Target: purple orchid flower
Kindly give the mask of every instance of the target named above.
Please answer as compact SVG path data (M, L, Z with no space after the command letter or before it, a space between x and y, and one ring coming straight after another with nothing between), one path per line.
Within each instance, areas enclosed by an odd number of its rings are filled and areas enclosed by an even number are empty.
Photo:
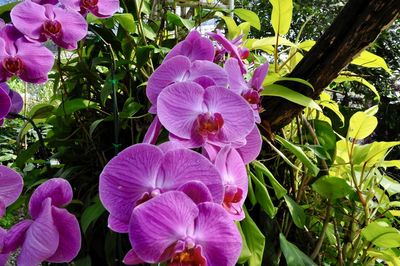
M3 123L4 119L8 114L10 111L12 104L11 100L8 94L5 90L0 87L0 127Z
M6 230L0 227L0 249L1 251L4 245L4 242L7 232ZM4 265L6 264L8 260L9 254L0 254L0 265Z
M7 254L15 250L20 246L21 250L17 263L18 265L31 266L35 266L39 264L43 261L58 263L65 262L70 262L78 253L80 248L81 238L79 224L76 218L70 213L62 207L72 201L72 189L69 183L63 179L59 178L54 178L44 183L37 188L32 195L29 204L29 210L32 220L24 220L13 226L7 233L4 242L2 253Z
M48 73L52 68L54 61L54 57L51 51L39 43L30 41L12 25L6 25L0 29L0 82L4 82L11 77L15 75L20 77L23 81L34 83L43 83L47 81L48 77Z
M24 1L13 8L10 14L13 24L18 30L31 39L41 42L44 42L50 39L56 44L61 47L69 50L73 50L77 48L77 42L84 38L87 34L88 26L85 19L78 12L61 8L50 4L42 5L29 1Z
M165 58L165 61L170 59L175 56L180 55L188 57L190 61L202 60L213 61L215 53L213 44L208 38L202 37L198 31L194 30L187 35L186 39L180 42L169 52Z
M242 207L247 196L248 186L248 180L246 168L244 163L241 157L237 151L233 148L228 145L221 149L217 155L215 161L215 165L217 169L220 173L223 181L224 187L225 188L223 206L231 216L235 220L240 220L244 219L245 215L243 211Z
M244 74L247 72L246 68L242 60L245 60L250 54L249 50L247 48L241 47L242 42L241 41L241 40L243 36L242 35L231 41L227 39L223 33L219 30L217 30L217 33L209 32L209 36L219 43L232 58L236 58L238 61L240 68L241 73Z
M137 144L128 148L121 152L107 164L100 176L99 189L101 202L110 213L109 220L109 227L114 231L123 233L128 231L128 226L132 211L135 207L146 201L158 196L158 195L167 191L173 190L192 191L191 185L200 191L198 193L202 195L200 201L212 198L213 202L222 203L223 197L223 189L221 177L215 167L202 155L187 149L175 149L165 152L160 148L156 146L148 144ZM187 183L190 183L189 188Z
M206 88L215 85L225 87L228 83L228 77L225 71L219 66L210 61L200 60L192 62L186 56L177 55L162 63L149 78L146 90L146 94L153 106L150 108L149 112L156 113L157 100L158 96L163 89L168 86L175 83L187 81L192 81L197 83Z
M60 2L57 0L29 0L31 1L38 4L43 5L48 4L55 5L56 5Z
M5 166L0 165L0 218L5 214L5 209L10 205L16 201L21 193L23 188L23 180L21 176L15 171Z
M258 67L254 72L253 76L249 82L246 82L241 73L240 66L237 59L233 58L229 58L225 64L224 68L228 74L229 84L229 88L233 91L240 95L242 95L251 106L253 110L256 122L256 123L260 123L261 121L259 114L261 98L260 97L260 93L263 89L262 84L267 74L269 65L266 63Z
M77 11L84 15L90 12L95 16L101 18L108 18L112 16L117 12L120 6L119 0L60 0L61 4L62 4L67 8Z
M4 118L14 118L13 116L8 113L18 113L22 110L23 106L23 100L21 96L18 92L11 90L7 84L8 83L0 83L0 127L4 122Z
M205 89L196 83L192 82L182 82L168 86L159 94L157 106L158 117L162 125L171 133L173 138L184 143L186 147L200 147L207 142L220 146L236 141L244 139L254 127L254 119L252 110L244 99L238 95L222 87L212 86Z
M219 204L207 202L196 205L187 195L179 191L171 191L145 203L133 210L129 228L129 237L133 248L124 259L125 263L131 262L136 263L143 261L149 263L167 262L171 266L187 265L212 266L234 266L240 254L242 243L238 229L229 216Z
M260 132L257 126L255 124L253 130L246 136L245 141L239 141L231 143L232 148L234 148L240 155L244 163L244 164L248 164L253 161L257 158L261 151L262 145L262 140ZM222 148L209 143L206 143L203 147L202 153L214 163L218 153Z

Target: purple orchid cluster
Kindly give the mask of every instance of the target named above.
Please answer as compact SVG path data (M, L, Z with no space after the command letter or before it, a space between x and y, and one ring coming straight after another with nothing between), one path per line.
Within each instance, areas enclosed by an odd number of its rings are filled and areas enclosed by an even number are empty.
M119 0L26 0L14 7L10 13L12 24L0 23L0 82L4 82L13 76L17 76L26 82L37 83L43 83L47 81L49 72L54 64L54 57L52 52L42 44L50 39L58 46L68 50L73 50L77 48L77 42L83 39L87 34L88 30L88 26L84 16L90 12L94 15L101 18L111 17L119 8Z
M33 193L29 202L29 213L32 219L26 219L19 222L8 230L0 228L0 265L5 265L11 252L20 249L17 264L23 266L35 266L44 261L59 263L71 261L78 253L81 245L81 237L79 225L77 218L62 207L71 202L73 194L71 186L66 180L59 178L53 178L40 185ZM17 200L23 189L23 179L18 173L7 167L0 165L0 215L3 216L5 212L5 208Z
M13 118L12 114L16 114L20 112L22 110L23 104L23 100L21 96L17 91L11 90L7 83L0 83L0 126L2 126L5 118Z
M163 62L149 78L146 91L148 99L152 105L149 112L156 115L146 134L143 143L134 145L122 151L107 164L100 176L99 189L101 202L109 212L108 225L111 230L121 233L128 233L132 248L125 256L124 263L128 265L165 262L170 266L187 265L202 266L206 265L231 266L236 263L241 251L242 241L235 222L244 219L243 205L247 195L248 183L246 165L255 159L260 152L262 143L260 133L256 124L260 122L260 93L263 81L268 71L268 63L258 67L249 81L245 81L244 74L248 72L244 61L249 53L241 45L240 38L230 42L221 32L208 34L218 43L217 49L211 40L196 31L191 31L185 40L177 44L169 53ZM156 145L159 134L163 127L169 132L169 141Z

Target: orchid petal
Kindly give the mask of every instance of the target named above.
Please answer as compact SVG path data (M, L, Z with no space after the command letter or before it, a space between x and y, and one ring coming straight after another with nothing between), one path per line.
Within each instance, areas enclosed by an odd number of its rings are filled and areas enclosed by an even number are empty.
M9 230L8 231L4 240L4 245L2 251L3 253L7 253L11 252L15 250L22 245L25 238L26 231L28 230L30 226L33 222L32 220L23 220L15 225Z
M128 252L125 256L123 260L123 263L127 265L132 265L141 264L145 262L139 258L136 253L133 249L132 249L128 251Z
M11 100L7 92L0 88L0 119L5 117L9 112L11 108Z
M253 161L257 158L261 151L262 145L262 140L260 132L256 124L250 133L246 136L246 143L244 146L236 147L237 150L241 156L245 164L247 164Z
M224 66L224 68L228 75L229 83L229 89L240 95L246 90L248 89L248 86L244 79L243 75L241 72L239 64L237 59L230 57L226 62Z
M201 60L196 60L198 61L194 61L190 69L190 80L195 80L201 77L206 77L214 81L214 85L224 87L228 84L228 76L224 69L213 62Z
M144 143L152 144L156 144L158 136L159 136L162 126L157 116L158 115L156 115L153 120L144 137L143 142Z
M31 1L24 1L13 8L10 13L11 18L14 26L22 33L30 38L41 41L45 41L47 39L43 37L42 33L43 31L43 25L44 21L48 20L45 14L45 7Z
M265 78L268 72L269 66L269 65L270 64L266 63L257 68L254 72L253 76L250 82L252 88L258 90L258 91L262 90L262 85Z
M17 200L22 191L23 187L23 180L20 174L19 174L15 171L5 166L0 165L0 198L5 207L9 206L10 205Z
M182 191L183 192L192 199L194 203L199 204L205 202L211 202L213 201L211 193L205 184L199 181L195 180L196 181L190 181L186 183L177 189L178 191Z

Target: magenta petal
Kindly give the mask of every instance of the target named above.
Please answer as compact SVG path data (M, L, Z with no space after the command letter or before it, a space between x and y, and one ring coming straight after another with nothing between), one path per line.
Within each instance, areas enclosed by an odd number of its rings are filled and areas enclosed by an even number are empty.
M193 202L197 204L205 202L211 202L213 201L211 193L205 184L199 181L189 181L177 189L178 191L182 191L183 192L193 200Z
M160 195L151 200L144 203L135 208L130 221L129 234L130 241L134 250L141 259L148 263L157 263L166 251L174 244L185 237L188 229L193 227L194 220L198 214L198 209L195 203L187 196L183 192L175 191L171 191Z
M11 108L11 100L7 92L0 88L0 119L5 117L9 112Z
M3 253L7 253L11 252L15 250L23 244L25 238L25 234L28 229L33 222L32 220L23 220L15 225L8 231L4 240L4 245L2 251Z
M156 144L158 136L159 136L162 126L157 116L158 115L156 115L153 120L144 137L143 142L144 143L152 144Z
M207 77L213 80L214 81L214 85L224 87L228 84L228 76L224 69L218 65L212 62L208 61L200 60L196 60L198 61L194 61L190 69L190 80L195 80L201 77Z
M180 142L176 141L168 141L163 143L158 146L164 153L166 153L170 151L180 149L184 149L185 147Z
M230 217L221 206L214 203L207 203L198 204L199 214L196 220L194 239L196 243L202 247L203 253L207 260L207 265L230 266L235 265L239 257L242 246L242 242L240 234L234 222L230 220Z
M38 187L36 189L33 193L30 199L29 204L29 211L33 219L36 219L40 213L42 209L42 202L50 197L52 206L61 207L71 202L73 195L72 187L67 180L60 178L54 178L45 182Z
M47 19L45 12L45 7L31 1L24 1L14 7L11 11L10 15L14 26L21 32L25 35L32 39L43 41L47 39L42 35L43 29L43 24Z
M67 8L72 10L79 11L81 10L80 4L81 0L60 0L60 3L63 5Z
M48 73L52 68L54 61L54 56L52 52L41 44L36 42L28 42L25 38L21 38L16 41L15 45L18 50L18 57L22 60L23 66L23 71L19 76L22 80L33 83L44 83L48 78Z
M58 263L65 262L69 262L76 257L80 249L81 243L81 237L79 224L75 216L68 212L67 210L59 208L52 206L52 216L54 220L54 224L57 229L59 236L59 242L58 247L54 254L45 261Z
M116 12L117 12L120 6L119 0L99 0L95 9L90 9L90 10L93 14L94 15L100 18L106 18L110 17Z
M269 65L270 64L266 63L257 68L254 72L253 76L250 82L252 88L260 91L261 89L262 91L262 85L265 78L268 72Z
M165 190L173 190L190 181L200 181L208 188L211 193L214 202L221 203L223 196L223 189L221 177L213 165L203 156L193 151L186 149L181 149L168 152L164 157L159 171L159 175L156 182L159 183L159 187Z
M158 116L162 125L171 133L179 137L189 139L191 138L194 124L199 114L203 113L203 96L205 92L201 86L193 82L182 82L176 84L170 85L161 92L157 104ZM175 60L174 58L169 61Z
M123 263L127 265L132 265L141 264L145 262L139 258L136 253L133 249L132 249L128 251L128 252L125 256L123 260Z
M119 233L124 233L128 232L129 228L129 226L127 222L122 221L110 214L108 218L108 227L112 230Z
M260 132L256 124L253 129L246 137L246 144L237 148L236 148L239 153L241 156L245 164L247 164L251 162L257 158L261 151L262 145L262 140Z
M54 42L61 47L69 50L73 50L77 48L77 42L84 38L87 34L88 26L86 21L82 15L75 11L54 7L53 11L55 15L55 19L60 23L62 27L61 32L61 36L58 38L53 38Z
M177 44L168 54L164 60L168 60L178 55L182 55L188 57L192 62L196 60L202 60L213 61L215 52L214 51L214 47L212 43L208 38L202 37L198 31L191 31L186 38L186 39Z
M23 180L20 174L19 174L15 171L5 166L1 165L0 166L0 199L4 205L4 207L6 207L10 205L17 200L22 191L23 187Z
M7 231L4 229L0 227L0 250L2 250L6 234L7 234ZM8 259L9 255L8 251L6 254L4 251L4 254L0 254L0 265L3 266L5 265Z
M55 5L58 3L58 0L31 0L31 1L36 3L42 5L48 4Z
M21 252L18 258L18 265L37 265L52 256L56 251L59 244L59 234L53 220L52 213L51 203L51 199L47 198L43 203L42 211L38 217L34 221L26 232L25 239L23 244L21 248Z
M190 68L191 64L190 60L186 57L182 56L176 56L160 65L149 78L146 89L146 94L152 104L156 105L158 96L162 90L171 84L182 81Z
M18 92L11 90L9 92L9 98L10 96L12 106L11 107L10 112L18 114L22 110L23 106L23 101L22 97Z
M224 66L225 71L227 72L229 81L229 89L240 95L246 90L248 89L248 86L244 79L243 75L241 72L239 64L237 59L235 58L229 58L226 62Z
M151 193L155 183L157 171L159 167L161 158L163 157L163 153L158 147L147 144L136 144L122 151L107 164L100 176L99 189L100 197L101 201L110 214L116 218L122 223L128 224L132 211L145 192Z
M204 101L211 113L220 113L224 120L224 124L221 130L222 130L224 136L224 140L230 142L245 138L254 126L254 118L253 111L245 100L240 96L233 92L221 87L214 86L206 89L204 97Z

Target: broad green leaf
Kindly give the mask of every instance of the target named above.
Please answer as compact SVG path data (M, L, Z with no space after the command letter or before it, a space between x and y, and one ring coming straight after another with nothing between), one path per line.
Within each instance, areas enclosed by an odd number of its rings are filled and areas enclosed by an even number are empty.
M189 30L190 30L195 26L195 22L191 20L187 19L184 19L177 15L173 13L168 11L167 14L167 20L171 23L177 26L185 27Z
M150 55L150 54L155 48L155 46L151 45L145 45L147 46L142 46L138 47L136 54L137 63L136 63L139 68L143 66L148 62Z
M329 161L330 161L334 158L336 149L336 135L331 126L328 122L319 120L311 120L310 122L314 128L316 134L318 139L319 144L320 144L328 154L329 158L330 157ZM314 140L311 136L307 135L311 144Z
M298 228L304 229L305 224L306 220L306 216L303 209L289 196L285 194L284 198L290 213L293 220L293 221Z
M90 256L87 256L78 260L74 261L74 265L77 266L90 266L92 265L91 258Z
M311 89L314 90L313 85L307 81L303 79L298 78L286 77L282 77L278 75L277 76L273 76L265 79L263 83L263 85L264 87L277 82L280 81L291 81L299 83L307 86Z
M400 264L400 257L398 253L396 254L392 249L382 250L374 250L368 249L367 253L369 257L371 257L382 260L389 266L399 266Z
M345 123L345 119L343 115L340 111L338 103L332 100L329 94L325 92L322 92L320 95L320 99L317 103L323 107L327 108L334 112L339 118L341 120L343 127Z
M221 12L216 12L216 14L214 14L224 20L225 23L228 31L227 35L228 39L233 39L240 34L240 29L232 17L223 15Z
M348 76L350 75L345 75L346 73L338 76L338 77L333 81L337 83L350 82L357 82L362 84L369 88L376 96L379 102L380 99L380 96L377 90L374 85L373 85L363 78L358 76L352 76L354 75Z
M390 75L391 71L382 57L381 57L372 53L367 51L362 51L356 58L355 57L351 63L352 64L358 65L369 68L382 68L388 72Z
M133 15L129 13L117 13L113 16L127 32L132 33L136 32L136 24L134 20Z
M388 192L389 196L391 196L400 193L400 183L393 179L388 176L383 176L380 182L380 185Z
M348 133L347 132L347 137L349 137L353 139L363 139L367 137L371 134L372 134L375 129L377 126L378 122L376 117L374 116L368 115L364 112L359 111L354 114L350 119Z
M105 209L101 203L98 197L97 197L94 203L85 209L80 220L81 225L83 233L85 234L90 224L96 221L105 211Z
M289 30L292 19L292 15L293 5L292 0L270 0L270 4L271 3L273 8L272 9L271 21L274 31L276 35L282 35L286 34Z
M261 49L261 47L270 46L275 46L276 44L276 37L267 37L265 38L259 39L254 41L251 48L254 49ZM284 37L279 37L278 40L278 45L290 46L292 47L296 45Z
M301 148L297 146L283 138L277 135L275 137L278 142L287 149L295 155L309 170L311 175L315 176L319 173L319 169L304 152Z
M273 84L266 86L264 90L261 93L262 96L268 96L281 97L286 99L287 100L295 103L302 106L311 108L315 109L319 111L323 111L322 110L318 104L310 98L281 85Z
M255 168L260 170L268 179L274 189L276 196L279 199L283 197L283 196L287 194L287 190L278 182L266 166L260 162L256 160L252 162L252 163Z
M253 180L255 188L255 193L257 200L257 201L270 218L272 218L276 215L277 211L277 210L273 204L267 189L263 183L251 172L250 173L251 179Z
M331 200L342 198L353 192L353 188L343 179L339 177L331 176L325 176L318 178L312 185L313 190L314 190L322 196Z
M297 48L303 50L308 51L315 45L316 41L312 40L307 40L302 42L297 45Z
M15 2L9 3L4 5L3 3L0 7L0 15L6 12L12 11L10 10L19 3L22 1L17 1Z
M286 260L287 265L290 266L316 266L316 264L305 254L295 245L289 242L281 232L279 235L280 245L281 249Z
M389 161L384 161L379 165L382 167L395 167L399 169L400 169L400 160L387 160Z
M70 115L78 111L85 109L96 109L98 108L97 104L88 100L79 98L77 99L68 100L63 103L61 103L56 112L58 116L59 115Z
M363 237L377 246L383 248L395 248L400 247L400 231L392 227L385 222L381 221L377 221L370 223L367 227L362 230L362 235Z
M240 223L238 223L236 224L241 235L242 241L242 249L240 255L238 259L238 263L241 264L243 264L248 261L251 255L251 252L247 244L246 237L246 236L243 231Z
M150 40L154 41L156 37L156 33L154 31L151 27L151 26L147 24L143 24L143 32L146 38L150 39Z
M55 108L53 105L44 103L42 103L34 106L31 110L28 115L29 118L34 119L39 119L48 118L53 112Z
M257 226L255 222L252 220L245 207L243 209L245 213L245 219L240 222L243 233L245 237L245 241L249 250L251 255L248 258L247 262L249 266L258 266L262 265L263 254L265 245L265 237Z
M368 115L376 115L379 109L379 105L375 105L369 108L370 109L365 110L365 113Z
M250 23L248 22L244 22L240 24L239 23L238 27L241 33L242 34L243 34L242 40L246 39L250 31Z
M142 105L136 102L134 98L130 97L125 102L122 110L120 114L120 117L123 118L129 118L131 117L139 111L142 107Z
M252 11L246 9L240 8L236 8L238 9L234 9L234 13L241 19L244 21L249 22L251 26L252 26L258 30L262 29L261 28L260 20L256 13L255 13Z
M368 145L370 146L367 152L367 157L366 155L365 162L366 160L368 166L372 166L376 164L377 163L383 162L385 157L389 150L390 149L396 146L400 145L400 141L383 142L379 142L377 141L370 144Z

